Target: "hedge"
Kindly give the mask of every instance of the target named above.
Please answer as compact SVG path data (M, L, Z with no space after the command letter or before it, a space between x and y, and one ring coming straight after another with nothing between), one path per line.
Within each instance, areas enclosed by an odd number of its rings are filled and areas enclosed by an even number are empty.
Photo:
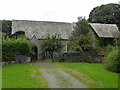
M109 52L105 55L104 62L105 69L106 69L110 71L120 73L120 65L118 52L118 48L112 48L114 49L110 52Z
M28 41L30 40L27 40L27 38L20 37L16 39L17 38L8 38L10 37L4 38L3 36L2 41L2 61L11 61L15 60L17 54L18 55L23 55L32 56L33 53L32 50L33 45Z

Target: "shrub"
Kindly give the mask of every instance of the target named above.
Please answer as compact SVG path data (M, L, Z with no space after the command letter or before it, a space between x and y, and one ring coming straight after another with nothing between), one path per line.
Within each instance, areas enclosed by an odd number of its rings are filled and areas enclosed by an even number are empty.
M106 53L111 51L113 48L113 46L111 45L107 45L107 48L106 46L105 51Z
M119 73L120 71L120 62L118 62L119 58L118 57L118 48L114 47L116 48L113 48L111 52L109 52L105 55L104 62L105 69L107 69L107 70Z
M25 38L20 37L16 39L14 38L10 39L12 38L7 37L6 40L3 36L2 45L2 54L3 52L2 56L2 60L5 61L10 61L15 60L16 55L21 55L19 54L24 55L26 55L31 57L33 53L32 50L32 44Z

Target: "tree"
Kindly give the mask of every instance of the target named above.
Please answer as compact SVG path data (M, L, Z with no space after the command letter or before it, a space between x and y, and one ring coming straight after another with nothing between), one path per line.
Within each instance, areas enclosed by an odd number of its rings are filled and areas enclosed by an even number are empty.
M94 23L98 23L113 24L117 24L119 28L120 31L120 5L118 4L105 4L107 5L102 5L94 8L90 13L89 16L89 20L88 18L89 22Z
M87 34L88 33L90 28L88 24L88 22L85 18L81 17L78 17L78 22L74 24L76 25L73 26L74 30L71 36L70 35L70 40L73 40L80 36L82 34Z
M93 46L93 40L91 38L91 33L89 33L86 35L81 34L74 42L71 48L76 51L82 51L80 52L88 51L92 50Z
M19 31L11 35L11 33L2 33L2 37L6 38L7 37L12 38L16 38L17 39L19 37L23 37L28 39L29 38L25 37L25 32L23 31Z
M90 28L88 22L85 18L79 17L78 16L78 21L75 25L74 28L74 32L73 30L72 34L69 39L69 47L70 51L79 51L83 52L92 50L93 46L93 40L92 35L90 31Z
M41 43L41 49L43 53L49 53L51 58L53 58L53 53L56 52L60 52L62 47L61 38L59 34L57 34L50 36L48 33L47 37L43 38L43 41Z
M12 29L11 26L12 28L12 21L8 20L3 20L2 23L2 32L7 33L11 33Z

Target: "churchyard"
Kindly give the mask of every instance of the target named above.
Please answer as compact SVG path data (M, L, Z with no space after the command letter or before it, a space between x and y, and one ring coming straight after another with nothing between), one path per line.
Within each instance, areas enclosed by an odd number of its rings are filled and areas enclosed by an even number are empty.
M120 8L115 8L120 6L115 4L110 4L106 5L102 5L101 7L97 7L90 13L89 20L82 17L78 17L78 22L74 23L56 22L37 21L17 20L9 21L3 20L2 23L3 26L2 31L2 62L0 62L0 65L2 65L2 88L118 88L120 84L119 78L120 68L120 64L119 60L120 56L119 54L120 44L120 29L119 31L120 25L118 19L120 19L119 14L115 14L117 18L112 19L104 17L105 13L103 7L109 12L107 16L112 13L110 11L111 5L115 10ZM98 19L99 13L92 13L97 11L101 12Z

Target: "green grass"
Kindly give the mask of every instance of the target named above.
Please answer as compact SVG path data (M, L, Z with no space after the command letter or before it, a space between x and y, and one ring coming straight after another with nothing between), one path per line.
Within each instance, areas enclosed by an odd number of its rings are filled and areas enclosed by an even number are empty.
M2 67L2 88L43 88L47 87L47 82L45 82L45 81L39 70L39 67L35 66L31 66L31 65L27 63L25 64L18 64L6 65Z
M0 66L0 90L2 89L2 66Z
M52 66L33 66L27 63L23 64L18 64L6 65L2 67L2 87L5 88L47 88L48 86L48 84L43 77L40 71L40 67L44 68L48 68L55 69L60 67L62 69L70 74L76 78L81 81L89 87L92 88L117 88L118 86L118 74L116 73L110 72L104 69L103 65L102 64L98 64L82 63L56 63L56 65Z
M118 75L119 74L115 73L105 70L102 64L98 64L82 63L55 63L58 65L62 66L62 67L65 71L65 67L68 68L69 68L82 74L84 75L80 76L82 75L79 76L72 73L71 73L72 71L69 72L67 69L66 71L78 79L82 81L86 84L89 86L87 87L98 88L118 88ZM85 78L84 74L85 75L89 78L86 79ZM95 82L91 83L93 82L88 82L91 81L92 80ZM88 81L87 82L87 79L90 80Z

